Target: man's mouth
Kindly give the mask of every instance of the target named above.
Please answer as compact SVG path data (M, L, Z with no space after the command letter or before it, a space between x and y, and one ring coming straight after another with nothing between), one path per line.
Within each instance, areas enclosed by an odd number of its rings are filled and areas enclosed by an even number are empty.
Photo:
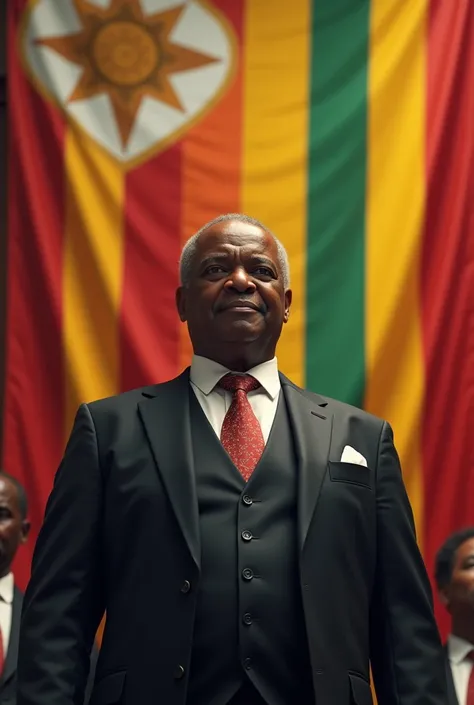
M262 307L255 303L251 301L243 299L244 300L235 300L220 306L218 311L225 311L232 310L239 311L258 312L262 313Z

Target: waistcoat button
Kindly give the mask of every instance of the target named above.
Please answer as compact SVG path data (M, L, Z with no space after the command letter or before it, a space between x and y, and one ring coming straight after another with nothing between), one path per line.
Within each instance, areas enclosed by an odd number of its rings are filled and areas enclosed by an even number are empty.
M245 579L243 580L251 581L254 576L254 574L252 570L248 568L244 568L242 572L242 577Z
M174 670L173 674L174 680L178 680L182 679L185 673L185 668L181 665L177 665Z
M248 530L243 530L241 534L242 539L247 542L252 540L253 536L252 532Z

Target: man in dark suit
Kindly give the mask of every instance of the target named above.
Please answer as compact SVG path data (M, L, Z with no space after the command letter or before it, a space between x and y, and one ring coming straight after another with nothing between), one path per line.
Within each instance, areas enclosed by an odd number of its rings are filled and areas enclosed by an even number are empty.
M474 705L474 527L469 527L450 535L436 555L435 578L440 597L451 616L451 631L445 649L450 705Z
M19 634L23 594L15 584L11 566L20 545L26 542L30 528L30 524L27 518L27 501L24 489L18 481L4 471L0 471L0 675L0 705L15 705L16 699L16 680Z
M30 523L28 519L28 506L26 492L18 480L4 471L0 471L0 705L16 705L17 664L21 616L23 600L23 593L15 584L11 567L19 546L26 542L30 529ZM86 689L84 702L89 703L93 680L93 675L98 653L94 644L91 660L91 674Z
M105 609L107 618L92 699L93 705L323 705L370 704L369 661L372 665L379 701L384 705L446 705L446 685L442 651L433 615L429 584L416 542L412 515L388 424L360 410L300 389L277 370L275 348L292 303L287 256L282 246L262 224L245 216L228 214L206 225L183 248L177 304L180 318L187 323L195 354L191 367L174 380L81 406L50 498L35 553L31 582L25 598L19 673L19 705L72 705L80 702L86 675L86 653Z

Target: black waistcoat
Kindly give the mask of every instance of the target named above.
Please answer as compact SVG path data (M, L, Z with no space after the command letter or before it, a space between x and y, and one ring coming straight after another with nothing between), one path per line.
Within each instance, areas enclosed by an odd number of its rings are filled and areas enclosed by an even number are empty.
M246 681L250 680L268 705L315 705L300 588L296 534L297 466L285 401L281 392L275 420L263 455L247 485L220 443L191 390L190 407L201 538L201 579L196 616L187 703L191 705L225 705Z

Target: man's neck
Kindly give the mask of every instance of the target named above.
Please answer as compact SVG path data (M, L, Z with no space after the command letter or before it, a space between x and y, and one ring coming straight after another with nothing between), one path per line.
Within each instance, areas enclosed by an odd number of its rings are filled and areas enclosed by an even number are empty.
M260 364L270 361L274 358L274 350L273 354L265 355L237 355L230 351L227 355L226 353L212 354L195 350L195 354L208 358L232 371L239 372L246 372Z
M474 624L453 624L452 629L452 634L457 637L466 641L474 646Z

